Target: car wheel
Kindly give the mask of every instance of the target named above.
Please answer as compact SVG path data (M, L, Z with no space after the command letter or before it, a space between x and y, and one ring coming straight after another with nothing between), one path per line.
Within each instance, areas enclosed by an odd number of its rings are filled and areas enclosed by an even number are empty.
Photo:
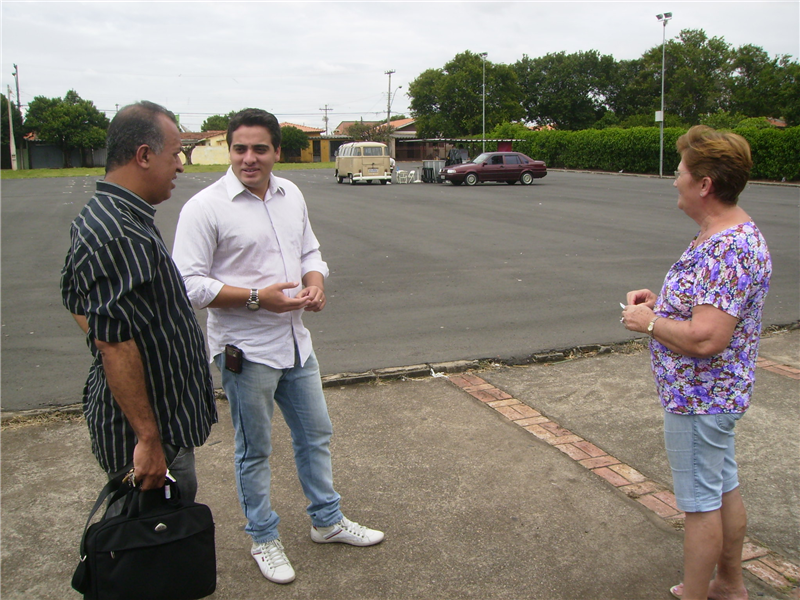
M388 183L387 180L383 179L382 181L381 179L381 184L384 185L386 185Z
M521 175L521 176L520 180L523 185L530 185L533 181L533 177L531 173L527 172L526 172Z
M465 183L469 186L473 186L477 184L478 182L478 178L476 174L474 173L468 173L465 178Z
M337 180L337 183L342 184L345 178L338 175L338 171L336 171L335 176Z

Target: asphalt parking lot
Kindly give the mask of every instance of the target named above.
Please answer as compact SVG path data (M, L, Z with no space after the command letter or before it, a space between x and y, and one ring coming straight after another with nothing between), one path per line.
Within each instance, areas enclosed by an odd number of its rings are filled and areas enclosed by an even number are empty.
M552 171L529 186L488 184L471 187L435 184L337 185L332 170L280 171L304 190L314 228L332 273L326 285L330 303L323 312L306 318L324 374L353 372L438 361L487 358L514 362L546 350L627 340L632 336L618 325L618 303L630 288L659 288L664 275L697 230L695 224L676 208L671 179ZM68 225L92 193L94 177L2 181L3 410L13 410L78 403L90 359L82 336L61 304L57 283L68 243ZM800 192L798 186L749 185L741 201L765 233L776 268L765 314L765 324L788 324L800 317L800 261L797 250ZM157 222L170 246L180 208L189 197L219 177L220 173L183 174L171 199L158 207Z

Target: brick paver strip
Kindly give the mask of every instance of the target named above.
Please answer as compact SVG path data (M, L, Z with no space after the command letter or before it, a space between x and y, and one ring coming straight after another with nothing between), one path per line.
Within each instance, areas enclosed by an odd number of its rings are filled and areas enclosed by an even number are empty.
M612 456L608 455L600 457L585 459L577 462L589 470L601 467L606 467L613 464L619 464L620 461Z
M491 402L487 403L490 407L495 408L502 406L510 406L520 404L520 402L513 398L502 400L498 400Z
M575 445L576 444L569 443L565 444L561 444L554 446L564 453L571 457L573 460L578 461L589 457L589 455Z
M669 522L682 521L686 515L678 509L674 494L665 486L649 479L645 475L572 432L511 395L471 373L461 373L448 376L449 381L484 404L543 441L555 447L575 461ZM767 584L780 591L800 600L800 587L792 587L800 578L800 567L746 538L742 553L743 567ZM800 379L800 370L759 358L756 366L794 379Z
M778 589L787 591L792 585L785 577L759 560L745 563L744 568L771 586Z
M630 483L643 483L648 479L639 472L628 465L621 463L613 465L610 465L609 468L623 477Z
M652 493L663 489L658 484L650 480L647 480L640 483L636 483L624 486L620 489L630 496L640 496Z
M463 389L469 393L476 391L483 390L487 390L496 389L490 383L484 383L479 385L466 385Z
M800 369L789 365L779 363L766 359L758 358L756 364L757 367L763 368L768 371L796 380L800 380Z
M676 499L674 495L671 491L661 491L653 494L653 496L657 498L674 509L677 512L681 512L677 505Z
M760 561L786 577L792 579L796 582L800 582L800 566L793 564L778 556L769 555L771 556L763 556Z
M542 427L547 430L551 433L556 436L560 436L569 435L573 433L567 429L562 427L558 424L554 422L550 421L550 422L542 424Z
M769 550L753 542L748 539L746 539L744 543L742 559L745 561L747 561L765 556L769 553Z
M592 469L592 472L603 478L616 487L624 486L630 483L629 481L617 473L606 467L599 467L601 468Z
M604 450L600 449L593 444L587 441L583 441L585 442L576 443L575 446L584 451L590 456L594 457L606 455L607 454Z
M664 518L676 515L678 512L672 507L652 495L645 495L635 499L639 502L647 507L660 516Z
M538 424L549 421L547 417L540 415L535 417L520 419L513 422L518 426L525 427L529 425Z

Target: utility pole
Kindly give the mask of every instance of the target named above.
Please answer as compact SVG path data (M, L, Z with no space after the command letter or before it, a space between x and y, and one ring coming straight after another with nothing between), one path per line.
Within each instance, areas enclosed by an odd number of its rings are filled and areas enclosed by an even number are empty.
M326 103L325 108L321 108L318 110L324 111L325 115L323 118L323 120L325 124L325 134L327 137L328 133L328 112L333 110L334 109L328 107Z
M391 85L391 75L397 71L394 70L389 70L385 72L389 77L388 83L387 102L387 109L386 132L387 136L386 141L389 148L390 156L391 156L393 149L391 144L390 131L390 119L392 94Z
M387 104L387 135L390 124L391 100L392 93L391 92L391 75L395 73L395 70L389 70L385 72L389 77L388 83Z
M11 90L10 86L7 86L8 100L9 135L10 139L9 141L10 151L12 170L16 171L18 168L17 163L16 146L14 137L12 108L11 94Z
M21 103L20 99L19 86L18 69L17 64L13 64L14 70L15 68L13 75L15 79L17 99L17 107L21 115Z

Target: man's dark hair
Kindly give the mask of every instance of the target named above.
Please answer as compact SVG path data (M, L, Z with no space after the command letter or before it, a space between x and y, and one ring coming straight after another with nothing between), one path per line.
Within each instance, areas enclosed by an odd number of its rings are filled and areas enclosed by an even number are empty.
M107 144L106 173L125 165L135 157L138 148L143 145L147 145L157 154L163 150L165 139L158 117L161 113L177 124L177 120L174 114L162 106L148 101L140 102L123 107L112 120L107 131Z
M245 126L260 126L266 128L270 133L274 149L280 148L281 142L281 129L276 117L272 114L261 109L248 108L242 110L234 115L229 122L226 139L229 150L231 146L233 133L240 127Z

